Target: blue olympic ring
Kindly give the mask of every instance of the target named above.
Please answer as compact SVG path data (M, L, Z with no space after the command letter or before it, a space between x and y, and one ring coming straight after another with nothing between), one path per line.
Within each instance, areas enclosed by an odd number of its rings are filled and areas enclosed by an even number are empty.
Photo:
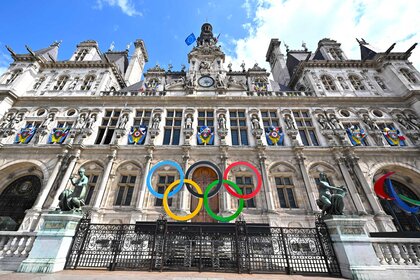
M183 171L180 165L176 162L168 160L166 160L158 163L151 168L148 174L146 182L147 182L147 187L151 193L155 196L160 199L163 199L164 195L159 193L154 190L151 184L151 179L153 174L156 170L158 168L165 165L169 165L176 168L180 175L180 182L176 188L168 194L168 197L171 197L178 193L182 188L184 184L184 178L185 176Z

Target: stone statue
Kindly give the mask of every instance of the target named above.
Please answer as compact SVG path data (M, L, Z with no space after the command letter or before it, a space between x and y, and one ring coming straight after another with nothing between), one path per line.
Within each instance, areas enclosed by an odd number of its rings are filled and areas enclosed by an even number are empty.
M334 114L330 114L330 119L329 123L330 123L333 129L344 129L341 124L338 120Z
M120 117L119 122L117 127L120 129L125 129L126 123L127 125L128 119L127 114L124 114Z
M363 122L367 125L370 130L376 130L374 129L380 130L379 128L373 120L366 114L364 114L363 117Z
M220 88L225 88L225 83L224 81L225 79L221 71L217 73L216 80L216 86Z
M397 121L405 128L409 130L417 130L419 129L412 120L411 118L403 116L404 115L398 114L397 117ZM410 117L413 117L411 114Z
M41 127L42 128L49 129L54 120L55 115L53 114L55 113L50 113L48 117L49 118L47 118L42 122Z
M327 120L323 114L319 114L317 119L322 129L333 129L333 128L329 122Z
M255 115L253 115L252 118L251 122L252 124L253 129L261 129L260 123L257 116Z
M245 62L242 62L240 66L241 67L243 72L245 72Z
M152 129L159 129L160 119L161 121L160 116L159 114L156 114L153 119L152 125Z
M229 72L232 72L232 63L230 62L227 67L228 67Z
M287 129L292 130L296 129L296 128L295 124L293 120L289 114L287 114L286 116L285 114L285 119L286 127Z
M12 113L7 114L5 117L4 116L2 122L0 124L0 128L6 129L7 128L13 128L14 124L13 126L14 118L14 114Z
M172 64L168 64L168 72L171 72L173 68L173 65Z
M219 115L218 123L219 125L219 129L224 130L226 129L226 119L224 114L220 114L222 115Z
M93 128L93 126L96 121L96 114L91 114L89 118L87 120L86 124L86 128Z
M183 63L181 66L181 72L185 72L186 67Z
M192 115L190 114L188 114L185 121L185 128L188 129L192 129L192 122L193 124Z
M78 170L79 178L80 179L74 180L73 176L69 178L71 182L75 189L66 189L60 194L59 198L60 202L59 203L59 207L61 211L70 211L72 210L81 211L81 207L85 205L84 199L87 193L88 178L85 174L85 169L82 167Z
M415 115L411 114L408 117L408 123L412 126L414 130L420 130L420 123L418 121L417 117Z
M337 187L330 185L327 180L325 173L321 172L319 175L319 181L318 185L319 195L319 199L316 201L318 206L322 211L322 215L343 215L344 203L343 199L347 193L347 189L343 186Z
M85 114L81 114L78 118L76 122L75 128L77 129L81 129L85 128L86 122L86 118Z

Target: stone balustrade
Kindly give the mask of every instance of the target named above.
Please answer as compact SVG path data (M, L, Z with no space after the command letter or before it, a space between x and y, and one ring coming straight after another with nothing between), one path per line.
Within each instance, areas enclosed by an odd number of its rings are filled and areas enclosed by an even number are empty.
M420 266L420 238L371 238L372 245L380 264L383 265L413 265Z
M34 242L36 238L36 232L24 232L4 231L0 231L0 270L16 270L22 261L27 258L32 248Z

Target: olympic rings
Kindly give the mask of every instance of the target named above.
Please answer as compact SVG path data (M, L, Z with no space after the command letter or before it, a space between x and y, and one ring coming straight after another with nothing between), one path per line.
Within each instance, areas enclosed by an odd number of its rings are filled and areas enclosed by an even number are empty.
M220 170L214 163L207 161L201 161L195 163L189 167L186 173L186 178L189 178L190 173L191 173L196 166L205 165L209 166L216 171L218 178L218 182L216 187L213 191L208 194L209 199L210 198L217 194L220 189L222 185L222 180L223 176L221 171ZM203 198L203 194L199 194L194 191L188 183L186 183L187 188L190 193L194 196L198 198Z
M153 188L151 184L151 180L152 176L156 169L160 167L165 165L169 165L175 167L179 173L180 175L180 182L176 189L175 189L170 193L169 193L168 197L171 197L178 193L181 189L184 183L184 174L182 169L180 165L177 163L173 161L167 161L169 160L160 162L151 168L149 172L146 180L149 191L155 196L160 199L163 199L163 194L156 192Z
M208 196L210 189L212 189L218 182L219 184L219 180L216 180L212 182L212 183L208 185L204 193L204 206L208 214L214 219L223 222L228 222L236 218L242 212L244 205L244 199L241 198L239 201L239 206L236 212L230 216L225 217L219 216L212 211L208 204ZM223 180L223 183L231 185L241 196L242 192L240 188L234 182L227 180Z
M239 198L246 199L250 199L254 197L260 191L262 184L262 180L261 175L256 167L249 163L247 162L239 161L233 163L227 167L225 171L223 176L223 180L227 180L228 174L231 169L236 166L240 165L244 165L248 167L253 170L257 177L258 182L256 187L254 191L249 194L243 194L245 195L239 194L237 193L232 190L229 185L225 183L224 185L227 191L233 196Z
M183 216L178 216L173 213L170 209L168 205L168 195L170 191L177 183L182 182L178 179L168 186L163 195L163 206L168 216L175 220L181 221L185 221L193 218L198 214L202 207L203 203L203 198L197 198L199 199L198 204L195 210L190 214L182 217ZM189 179L185 179L185 182L190 184L196 189L199 194L203 194L200 188L197 183Z

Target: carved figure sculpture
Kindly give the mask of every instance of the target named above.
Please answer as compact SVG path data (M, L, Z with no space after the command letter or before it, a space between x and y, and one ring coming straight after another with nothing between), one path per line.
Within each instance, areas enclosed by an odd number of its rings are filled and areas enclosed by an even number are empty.
M229 72L232 72L232 63L230 62L227 67L228 67Z
M316 201L318 206L322 211L322 215L343 215L344 203L343 199L347 193L347 189L343 186L337 187L330 185L327 180L325 173L321 172L319 175L319 181L318 185L319 195L319 199Z
M333 128L329 122L328 122L326 118L323 114L319 114L317 119L322 129L333 129Z
M4 117L3 118L2 122L0 124L0 128L13 128L14 114L10 113Z
M81 207L85 205L85 197L87 193L88 178L85 174L85 170L82 166L78 172L80 178L76 180L72 177L70 177L70 181L74 187L74 190L66 189L60 194L59 198L60 202L59 203L59 207L61 211L70 211L72 210L81 211Z
M96 121L96 114L91 114L89 118L87 120L86 124L86 128L93 128L93 126Z
M86 118L85 114L81 114L78 118L76 122L75 128L77 129L81 129L85 128L86 122Z
M153 129L159 129L160 119L161 121L160 116L159 114L156 114L153 119L152 126Z
M125 127L128 121L128 117L127 114L124 114L120 117L118 127L120 129L125 129Z
M284 118L286 125L287 129L291 130L296 129L296 128L295 124L293 120L289 114L285 115L285 120Z
M49 129L51 125L54 120L55 115L52 113L50 113L48 117L48 118L45 119L41 125L42 129L43 128Z
M344 129L341 124L338 120L334 114L330 114L330 119L329 123L330 123L333 129Z
M252 118L251 122L252 124L253 129L259 129L261 128L260 123L257 116L255 115L253 115Z
M243 72L245 72L245 62L242 62L240 66L241 67Z
M224 81L225 79L221 71L217 73L216 80L216 86L222 88L226 87L225 86L225 82Z
M367 125L369 129L373 130L378 129L379 131L379 128L375 122L366 114L364 114L363 117L363 122Z
M223 114L219 115L218 123L219 125L219 129L224 130L226 129L226 121L225 116L226 115Z

